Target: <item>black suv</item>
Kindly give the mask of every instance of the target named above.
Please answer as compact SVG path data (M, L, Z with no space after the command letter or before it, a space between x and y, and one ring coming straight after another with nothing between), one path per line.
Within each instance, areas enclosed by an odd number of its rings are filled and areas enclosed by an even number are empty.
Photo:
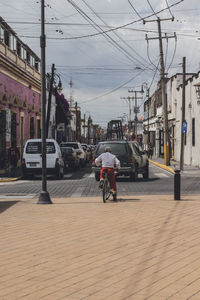
M98 156L104 152L105 152L105 147L110 147L111 149L112 154L116 155L120 162L121 166L120 170L117 175L121 175L130 176L131 179L136 179L138 174L138 168L136 160L134 156L134 154L131 147L127 141L123 140L118 140L116 141L106 141L100 142L97 146L94 154L92 168L95 173L95 178L98 182L100 179L100 173L101 167L97 167L95 164L95 160Z

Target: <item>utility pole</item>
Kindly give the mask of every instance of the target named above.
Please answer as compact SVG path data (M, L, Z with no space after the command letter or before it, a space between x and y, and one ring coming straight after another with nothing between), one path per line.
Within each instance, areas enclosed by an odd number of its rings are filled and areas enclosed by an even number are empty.
M143 99L142 97L138 97L137 94L139 93L143 93L143 89L139 90L140 91L134 90L130 89L132 90L128 90L128 92L134 93L135 96L133 98L135 101L134 111L135 115L134 122L134 132L136 140L137 140L137 131L138 119L137 115L139 112L139 108L137 104L137 100L142 99Z
M187 58L183 57L182 68L183 75L182 76L182 110L181 127L181 140L180 163L180 170L183 170L184 158L184 146L185 132L183 132L183 124L185 121L185 93L186 69L186 59Z
M128 104L129 108L128 113L128 130L130 134L131 126L131 100L135 99L134 98L134 97L127 96L129 97L119 97L121 98L119 99L128 100Z
M69 84L70 88L70 109L73 105L73 100L74 102L73 97L73 92L72 87L73 89L73 82L71 77Z
M169 20L173 21L175 19L171 18L165 19L160 19L159 17L155 20L147 20L149 21L144 20L143 22L144 24L148 22L157 22L158 28L158 33L159 37L151 38L147 38L147 34L146 36L146 40L157 39L159 39L160 60L160 77L161 87L162 99L163 119L163 123L164 143L164 154L165 164L166 166L170 165L169 145L169 137L168 122L167 105L167 101L165 87L165 72L164 59L163 50L162 39L176 38L175 37L175 33L174 36L167 36L163 37L162 35L161 28L161 21L165 21Z
M85 138L86 140L85 133L85 113L84 116L84 144L85 142Z
M55 68L55 64L52 64L51 74L50 79L50 85L49 89L48 102L47 113L46 128L46 136L48 139L49 127L50 118L51 108L51 101L53 89L54 76Z
M149 88L147 88L147 94L148 108L148 146L150 142L150 137L149 124L149 110L150 106L149 103L150 105L149 101L150 103L149 94Z
M41 58L41 76L42 80L41 85L41 89L42 95L41 99L42 103L42 190L40 193L39 198L37 203L40 204L52 204L52 202L49 194L47 190L46 168L46 73L45 69L46 61L45 49L46 45L45 26L45 5L44 0L41 0L41 34L40 38Z
M78 141L78 127L77 129L78 125L77 114L77 102L75 102L75 109L76 123L76 141Z

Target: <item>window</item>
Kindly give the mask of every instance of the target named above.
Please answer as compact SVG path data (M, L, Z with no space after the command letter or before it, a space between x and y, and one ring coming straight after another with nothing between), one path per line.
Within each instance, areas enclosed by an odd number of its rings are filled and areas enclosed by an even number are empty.
M4 41L4 30L0 25L0 39L3 43Z
M97 155L99 155L103 153L104 152L106 147L110 147L113 154L116 155L123 155L125 154L126 156L127 151L126 144L124 143L103 143L101 144L100 144L97 151Z
M40 142L28 142L28 143L26 147L26 153L31 154L41 154L42 152L42 143ZM48 154L52 154L56 152L55 146L53 142L46 142L46 153Z
M31 58L30 54L31 53L27 52L27 56L26 59L28 64L30 64Z
M4 33L4 41L5 43L9 48L10 44L10 36L9 32L5 30Z
M34 121L34 117L31 117L30 120L30 138L33 139L35 134Z
M41 138L41 123L39 118L37 121L37 137L40 138Z
M35 68L38 72L39 70L39 63L36 59L35 61Z
M19 41L17 41L17 45L16 46L17 50L17 54L21 57L21 45Z
M195 118L192 118L192 146L195 146Z

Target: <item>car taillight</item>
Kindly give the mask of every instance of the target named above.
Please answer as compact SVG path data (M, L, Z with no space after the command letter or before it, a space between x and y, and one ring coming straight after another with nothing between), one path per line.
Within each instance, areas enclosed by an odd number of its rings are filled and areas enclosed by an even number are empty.
M129 157L128 159L128 163L132 163L133 161L132 157Z

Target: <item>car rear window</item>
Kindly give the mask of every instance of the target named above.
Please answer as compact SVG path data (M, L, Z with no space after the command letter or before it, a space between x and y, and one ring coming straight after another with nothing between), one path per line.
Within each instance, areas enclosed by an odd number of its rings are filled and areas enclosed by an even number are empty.
M40 142L28 142L26 148L26 153L29 154L41 154L42 152L42 143ZM48 154L52 154L56 152L55 146L53 142L46 142L46 153Z
M62 154L71 154L73 151L73 149L69 147L63 148L61 146L61 150Z
M106 147L110 147L111 148L111 152L116 155L123 155L127 153L128 152L127 145L124 143L101 143L97 149L96 154L99 155L103 153L104 152Z
M63 143L63 146L67 147L71 147L75 149L78 149L79 148L77 143ZM62 147L62 144L61 145Z

